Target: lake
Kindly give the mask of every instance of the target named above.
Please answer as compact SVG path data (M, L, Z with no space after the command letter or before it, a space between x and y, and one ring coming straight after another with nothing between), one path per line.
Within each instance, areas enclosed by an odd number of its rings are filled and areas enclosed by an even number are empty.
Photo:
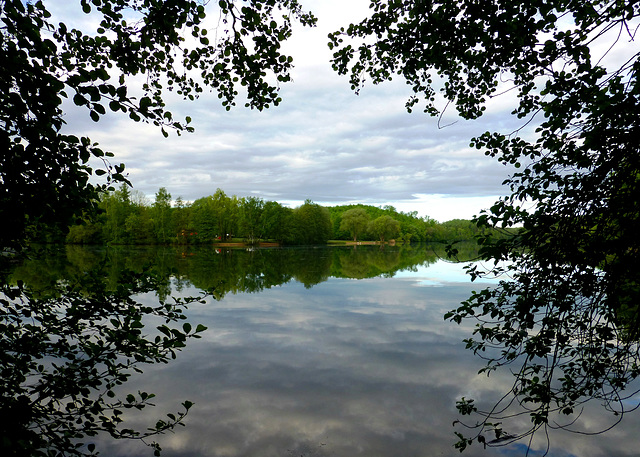
M449 456L460 455L454 447L455 400L465 395L488 407L509 388L510 377L505 373L488 377L476 373L484 365L461 342L470 335L472 323L457 325L443 320L443 314L486 284L470 283L461 265L443 260L441 250L425 245L378 248L373 246L252 250L159 248L155 249L90 249L68 246L65 260L48 260L76 271L107 255L113 264L115 279L119 268L137 268L150 263L167 277L166 285L157 292L144 295L141 301L151 304L171 295L194 295L213 288L213 295L187 309L189 322L209 327L200 340L194 340L168 365L150 366L124 386L123 393L143 391L156 393L156 407L128 417L127 425L143 429L187 399L195 403L186 420L186 427L158 438L166 457L262 457L361 456L374 457ZM638 416L628 415L623 424L604 435L585 436L559 432L551 435L551 456L608 456L637 455ZM99 446L102 455L117 457L153 455L143 443L104 441ZM524 444L484 449L475 443L462 456L521 456L527 451ZM53 272L54 268L29 266L17 273L36 281ZM586 415L588 427L600 426L610 418L595 413ZM546 443L542 440L529 455L541 455Z

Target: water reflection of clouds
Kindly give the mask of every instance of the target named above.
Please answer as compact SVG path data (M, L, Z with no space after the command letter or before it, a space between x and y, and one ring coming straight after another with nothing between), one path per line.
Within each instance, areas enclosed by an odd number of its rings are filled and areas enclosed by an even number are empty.
M188 399L197 403L188 418L187 428L160 438L166 456L217 457L357 456L455 456L452 422L456 419L455 400L464 394L491 403L508 387L509 378L476 376L482 362L464 349L462 341L470 328L443 321L442 314L468 296L472 285L443 280L443 287L429 289L408 287L405 278L354 281L334 279L308 289L295 282L257 294L238 294L190 308L189 319L210 327L203 339L192 342L176 361L164 367L151 367L139 380L140 386L128 386L156 392L159 400L153 414L174 409L179 400ZM604 445L598 440L560 434L556 440L563 451L549 455L621 455L630 437L628 431ZM521 447L485 450L475 445L463 457L523 456ZM123 456L143 454L147 450L130 445L109 448L104 455ZM450 278L447 268L440 278Z
M455 283L470 283L470 277L465 273L464 268L467 264L466 262L456 263L452 262L440 261L434 264L418 266L412 270L407 270L399 272L394 275L394 278L415 281L414 285L429 287L439 287L448 286ZM474 284L490 284L497 283L497 280L493 278L479 278L474 281Z

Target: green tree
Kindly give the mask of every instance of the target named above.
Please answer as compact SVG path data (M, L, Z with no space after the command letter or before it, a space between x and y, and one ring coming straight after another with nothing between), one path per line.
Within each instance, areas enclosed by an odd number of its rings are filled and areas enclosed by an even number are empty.
M94 222L84 221L86 222L70 227L65 242L73 244L101 244L103 241L102 230L102 226Z
M126 242L129 244L155 244L156 240L154 228L154 222L149 208L143 205L134 205L133 209L125 221L126 237Z
M153 208L152 215L156 240L160 243L166 243L171 239L175 238L175 234L171 229L171 194L162 186L155 195L155 200L153 204Z
M398 221L387 215L384 215L377 218L370 222L368 230L371 233L383 243L388 240L398 235L400 230L400 224Z
M262 228L263 238L272 239L282 242L291 238L291 227L292 211L290 208L284 207L279 203L274 201L267 201L264 204L260 222Z
M243 237L247 238L251 243L262 237L263 233L261 229L261 221L265 203L261 198L255 197L245 197L239 200L240 206L238 228Z
M182 197L178 196L171 214L171 230L173 239L178 239L178 242L187 242L187 233L192 233L189 230L191 207L191 205L183 201Z
M122 184L119 189L103 196L100 206L104 209L105 215L105 223L103 227L104 233L104 239L108 242L119 243L123 243L127 241L127 234L126 221L133 211L134 205L131 199L131 193L127 184Z
M400 223L400 231L405 241L413 240L418 241L425 241L428 229L437 223L427 216L423 218L418 217L417 211L406 213L397 211L393 206L377 207L369 205L357 204L359 205L346 205L329 207L333 228L333 239L347 239L354 236L346 226L341 225L343 216L347 212L355 209L362 210L367 215L369 219L375 219L383 215L389 216L396 220ZM362 239L372 239L366 230L359 232L358 238Z
M639 55L635 49L620 60L610 57L610 50L633 37L640 12L640 2L578 1L525 1L493 0L479 3L474 0L399 1L372 0L373 15L331 35L330 45L335 51L333 65L338 72L349 75L352 86L359 91L366 79L379 83L400 74L414 90L406 105L410 110L419 105L429 114L439 115L436 93L438 86L444 99L466 120L481 117L489 100L508 90L518 98L513 115L536 129L522 129L509 134L490 131L472 140L472 145L502 162L522 168L506 182L510 192L475 221L481 226L523 229L499 240L493 232L480 235L481 255L491 266L488 271L470 268L472 279L487 274L513 278L477 293L446 317L458 322L468 317L479 321L468 347L487 358L488 372L505 365L513 366L514 384L504 402L479 417L471 437L458 433L461 451L475 440L488 445L501 445L529 435L551 423L575 426L580 405L593 399L601 403L619 419L625 411L625 387L640 374L637 344L624 336L640 322L637 308L625 306L640 299L639 262L640 188L638 184L640 116ZM510 415L529 414L530 426L518 429L516 422L504 424ZM471 414L480 412L471 400L459 402L460 413ZM622 322L615 317L623 308L626 316Z
M227 196L225 192L218 188L212 197L212 206L214 213L217 226L217 234L224 240L230 239L236 232L239 215L239 209L240 207L238 198L235 195L231 197Z
M459 219L455 219L441 223L444 231L444 239L450 242L454 242L470 240L474 240L480 232L478 226L474 221Z
M214 208L213 199L211 196L196 199L191 206L191 225L197 235L197 241L208 242L218 239L219 233L216 213Z
M358 235L359 235L365 232L368 226L370 218L363 208L355 208L345 211L342 215L342 219L340 225L340 230L345 230L349 232L353 238L354 242L357 242Z
M198 234L197 237L199 241L204 242L219 240L226 240L232 237L236 230L240 213L240 202L236 196L228 197L222 189L217 189L214 195L198 199L194 201L191 207L192 222L193 228Z
M302 244L309 245L326 243L330 238L332 226L328 210L320 205L312 202L307 199L304 204L294 210L294 237L293 242L296 244Z

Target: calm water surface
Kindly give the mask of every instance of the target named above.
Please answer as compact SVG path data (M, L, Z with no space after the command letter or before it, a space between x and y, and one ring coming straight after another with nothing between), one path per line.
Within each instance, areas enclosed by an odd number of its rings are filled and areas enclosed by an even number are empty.
M127 392L141 390L157 394L156 407L139 416L131 416L129 424L143 428L188 399L196 403L187 418L187 426L158 439L166 457L236 457L365 456L369 457L456 456L453 422L457 417L455 400L465 395L488 405L508 389L509 377L476 375L483 363L464 348L463 339L471 333L468 325L459 326L443 320L443 314L468 297L471 291L485 285L471 284L460 266L430 256L408 267L396 251L360 250L377 260L377 270L359 265L360 279L350 279L344 272L352 253L339 258L340 268L335 268L336 253L319 256L333 258L319 267L305 266L318 277L309 281L309 272L280 272L283 282L260 280L270 272L251 272L252 294L227 285L235 280L223 277L227 290L219 300L209 296L204 304L192 305L188 311L189 321L209 327L201 340L195 340L169 365L153 366L125 386ZM639 455L638 416L629 416L625 424L602 436L591 437L562 433L552 436L551 456L606 456ZM215 272L218 259L214 256L198 268L199 276L188 277L184 270L172 280L172 293L197 294L200 288L194 286L207 264ZM120 457L152 454L141 442L102 443L102 455ZM485 450L475 443L463 456L525 456L524 445ZM391 270L378 259L395 255ZM605 419L594 416L592 426L601 425ZM143 298L153 304L158 298L150 294ZM236 251L235 257L252 255ZM542 455L537 450L528 455Z

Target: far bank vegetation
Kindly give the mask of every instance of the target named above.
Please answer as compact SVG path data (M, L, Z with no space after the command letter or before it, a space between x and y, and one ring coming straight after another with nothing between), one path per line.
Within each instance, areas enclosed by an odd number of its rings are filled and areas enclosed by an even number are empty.
M397 210L392 206L379 207L359 204L325 207L308 200L298 208L290 208L273 201L266 201L260 198L229 196L220 188L213 194L187 203L179 197L174 201L165 188L160 188L152 201L124 185L117 190L104 195L99 204L99 213L70 227L68 233L47 234L42 241L63 241L75 244L206 244L240 242L247 244L276 243L283 245L310 245L325 244L330 241L346 243L373 243L448 242L474 239L481 232L472 221L458 219L440 223L428 217L419 217L416 211L406 213Z

